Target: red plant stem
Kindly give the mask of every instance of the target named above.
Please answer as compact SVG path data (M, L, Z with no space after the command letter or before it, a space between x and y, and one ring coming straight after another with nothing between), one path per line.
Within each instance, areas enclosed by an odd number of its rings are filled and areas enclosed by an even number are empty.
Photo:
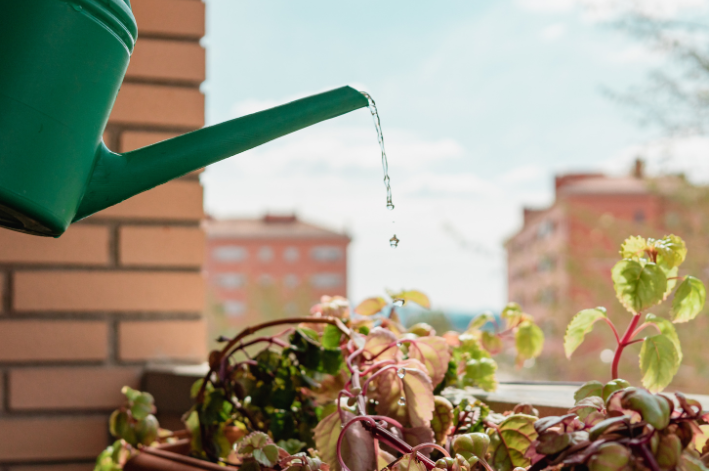
M606 317L601 318L609 325L613 332L615 337L618 344L620 344L620 338L617 330L615 326L612 321L608 318Z
M650 322L646 322L642 324L632 333L631 338L632 338L636 337L642 330L649 326L651 326L655 328L660 334L662 333L660 329L656 324Z
M367 388L369 384L373 379L382 374L386 371L393 369L399 371L397 370L401 368L397 368L398 365L393 364L395 365L389 365L382 368L365 380L364 384L362 386L362 392L367 391Z
M626 331L623 336L620 340L613 359L612 366L612 379L618 379L618 367L621 355L624 349L629 343L631 340L636 327L640 320L641 313L636 313L633 317Z
M642 342L646 339L642 338L640 339L636 339L629 342L625 345L628 346L637 343Z
M381 441L385 443L397 451L403 454L407 454L411 453L413 448L408 444L393 434L388 430L375 423L374 425L366 421L363 425L367 429ZM429 458L417 452L415 458L425 465L428 470L435 468L435 463Z

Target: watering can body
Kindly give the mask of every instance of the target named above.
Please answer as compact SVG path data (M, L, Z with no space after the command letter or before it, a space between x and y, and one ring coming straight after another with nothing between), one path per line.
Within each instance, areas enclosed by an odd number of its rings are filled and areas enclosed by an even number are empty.
M367 97L348 86L200 130L138 150L123 154L112 153L102 142L103 132L126 71L138 35L129 0L0 0L0 226L32 234L58 237L73 222L172 179L294 131L368 105Z

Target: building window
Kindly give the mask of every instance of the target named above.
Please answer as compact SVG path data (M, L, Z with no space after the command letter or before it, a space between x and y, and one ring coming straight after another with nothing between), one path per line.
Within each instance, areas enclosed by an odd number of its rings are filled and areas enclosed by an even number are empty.
M546 305L551 305L555 304L557 300L556 297L556 290L552 287L548 287L543 289L539 292L539 303Z
M539 261L537 265L537 271L540 272L545 272L552 271L555 267L555 263L554 259L548 256L543 256Z
M258 257L260 261L264 262L268 262L272 260L274 255L273 249L268 246L264 246L259 249L258 253Z
M299 250L295 247L287 247L284 252L284 259L289 262L294 262L298 260L299 258Z
M645 214L643 210L639 209L635 211L634 216L634 221L637 223L643 223L645 220Z
M263 286L269 286L273 284L274 282L274 278L269 274L261 274L259 278L259 283Z
M551 235L554 231L554 225L553 221L549 220L543 220L539 225L537 229L537 238L542 239L547 237Z
M339 261L343 256L342 250L340 247L332 246L318 246L311 249L311 258L317 261L324 262Z
M245 247L237 246L230 245L228 246L221 246L213 249L212 254L214 259L220 262L240 262L244 260L248 257L248 252Z
M293 274L287 274L284 278L284 285L288 288L293 288L297 287L299 283L299 279L297 275Z
M311 285L316 288L322 289L335 288L341 286L343 283L343 279L342 275L329 273L319 273L311 276L310 281Z
M245 314L246 310L246 304L241 301L225 301L223 304L224 311L227 317L239 317Z
M229 290L239 288L244 286L246 280L245 275L237 273L224 273L216 276L216 282L219 287Z

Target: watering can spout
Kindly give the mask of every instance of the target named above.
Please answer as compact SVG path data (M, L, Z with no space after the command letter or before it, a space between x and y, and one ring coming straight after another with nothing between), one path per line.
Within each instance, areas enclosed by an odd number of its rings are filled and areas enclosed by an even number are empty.
M368 100L363 94L350 87L346 86L199 130L133 151L121 154L111 152L103 145L99 148L96 165L73 221L77 221L142 192L188 173L314 124L339 116L354 110L368 106Z

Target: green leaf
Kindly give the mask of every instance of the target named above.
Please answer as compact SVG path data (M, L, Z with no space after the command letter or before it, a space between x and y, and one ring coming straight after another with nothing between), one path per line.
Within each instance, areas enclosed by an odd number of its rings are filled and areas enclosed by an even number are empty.
M396 464L393 468L396 471L428 471L425 465L417 459L412 456L412 454L404 454Z
M253 452L253 456L256 461L265 466L271 468L278 462L279 453L278 448L275 444L269 444L260 449L255 449Z
M660 332L669 338L675 346L678 357L678 367L683 358L680 341L674 326L670 321L652 314L648 313L645 319L645 322L655 324L659 328Z
M519 304L514 302L509 302L501 312L501 318L506 320L512 318L516 318L520 316L523 312Z
M674 323L679 323L686 322L695 318L703 308L706 300L706 291L703 283L698 279L688 275L679 286L675 294L672 304L671 316Z
M407 291L395 292L389 292L390 297L395 300L399 299L405 302L413 302L424 308L430 309L430 301L428 297L423 293L419 291L415 290L405 290Z
M516 467L521 467L525 468L531 464L530 460L525 455L531 444L537 437L537 433L534 428L533 424L538 418L534 416L521 414L514 414L509 416L499 424L498 430L493 433L491 437L490 450L490 463L495 470L500 471L511 471Z
M487 331L483 331L481 337L481 341L482 345L490 354L495 355L499 353L503 350L503 344L502 339L493 333Z
M644 252L648 246L647 241L643 237L637 236L631 236L624 241L621 246L620 253L622 259L628 259L639 260L644 254Z
M494 319L493 315L489 312L484 312L479 314L471 320L468 326L467 331L472 331L477 330L488 322L492 321Z
M387 304L386 300L381 297L374 297L363 300L355 309L355 313L365 316L370 316L375 314L381 311Z
M140 392L135 398L132 402L130 409L132 414L135 419L139 420L143 419L152 413L155 409L154 404L154 400L153 396L149 393L145 392Z
M658 254L658 264L671 268L680 266L685 260L687 252L686 243L679 237L674 235L670 235L662 238L662 239L654 241L653 245Z
M588 464L589 471L624 471L630 469L629 463L631 456L630 450L624 446L620 444L612 442L608 442L602 444L591 458Z
M347 428L342 445L342 457L351 471L371 471L375 465L374 443L370 434L364 430L361 424L357 423ZM336 454L337 442L342 429L339 413L336 411L321 421L314 430L314 436L316 447L322 459L329 465L331 470L336 471L340 470L339 462ZM344 412L345 423L355 417L350 412Z
M699 458L695 458L687 452L683 452L680 459L679 470L682 471L709 471L709 470Z
M637 313L663 300L667 285L667 279L662 269L655 264L650 262L643 264L633 260L625 259L617 263L612 270L612 278L617 297L624 307L633 313Z
M292 439L278 441L277 445L285 450L290 454L293 455L299 452L304 448L305 448L307 444L295 438L290 438Z
M678 369L679 361L678 354L675 346L671 339L662 333L658 335L647 337L643 343L640 353L640 367L643 374L642 383L646 388L654 392L661 390L671 382Z
M443 379L446 373L451 356L450 349L447 342L444 338L435 336L417 338L409 347L408 352L409 358L419 360L426 368L434 386L439 384Z
M328 348L339 348L342 334L340 330L335 326L327 323L324 329L322 340L323 347Z
M583 399L587 397L595 396L602 397L603 384L598 381L594 380L586 383L574 393L574 398L576 403Z
M570 358L573 353L583 341L586 334L591 331L595 322L606 317L606 309L603 307L598 307L594 309L586 309L581 311L574 316L567 327L564 339L564 347L567 358Z
M518 329L515 335L515 342L517 351L519 356L525 359L537 358L541 353L544 345L544 335L541 329L535 324L525 320Z

